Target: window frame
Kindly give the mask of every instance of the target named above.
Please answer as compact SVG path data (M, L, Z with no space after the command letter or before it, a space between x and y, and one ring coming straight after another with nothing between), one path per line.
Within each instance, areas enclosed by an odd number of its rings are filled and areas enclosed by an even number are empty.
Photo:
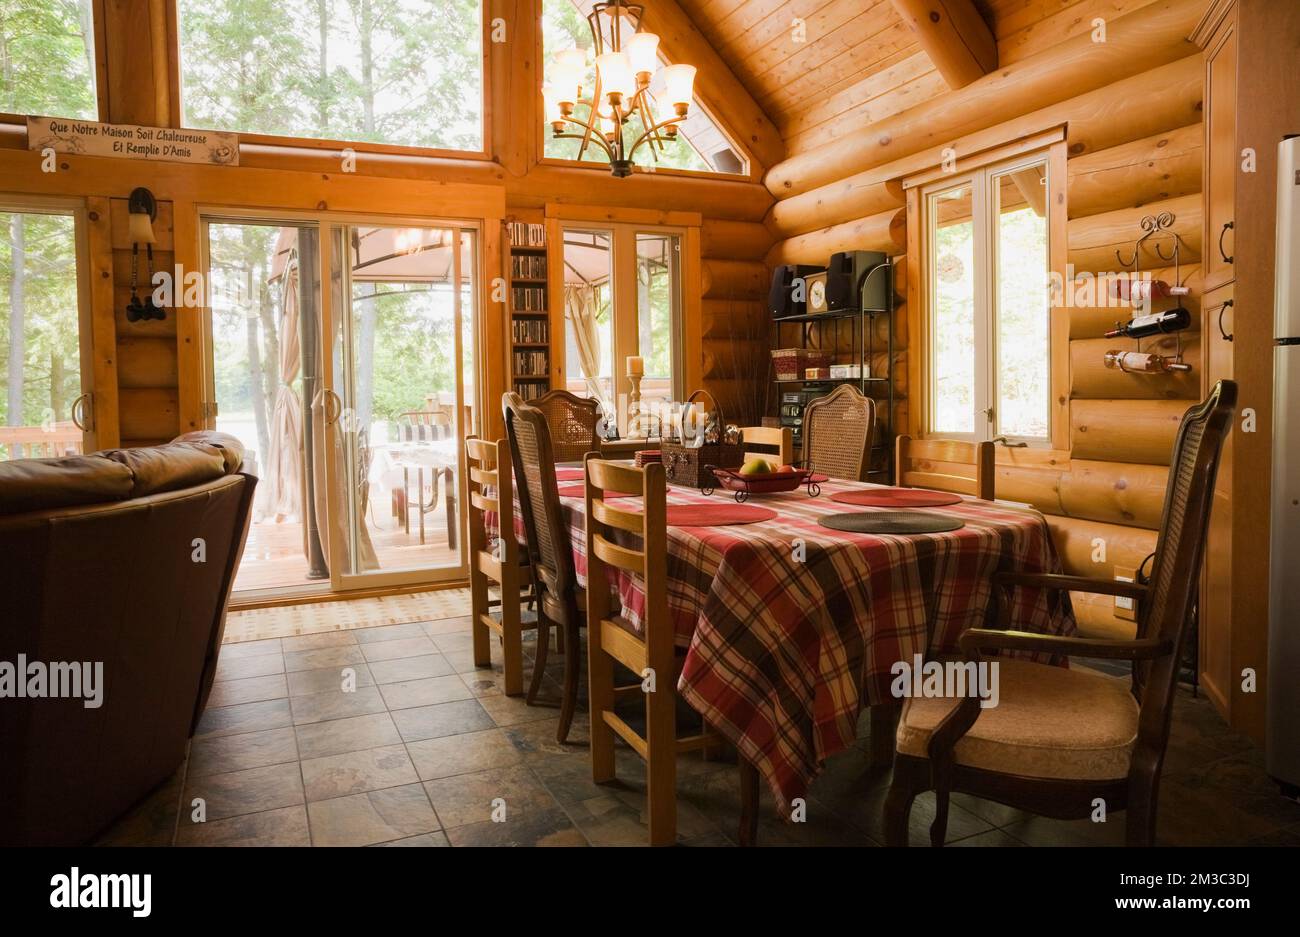
M613 389L616 406L630 394L631 383L620 363L629 355L642 354L638 329L640 313L636 279L637 235L665 234L678 238L678 277L676 307L670 337L673 364L672 395L677 401L685 398L687 388L699 383L698 367L685 353L691 342L692 324L698 326L698 290L692 291L691 282L698 282L700 268L699 251L701 217L696 213L628 209L586 210L578 206L549 205L546 210L547 238L560 252L558 264L554 256L548 266L551 273L549 281L552 387L567 388L567 321L564 308L563 239L565 231L605 232L611 235L613 295ZM619 315L623 309L631 309L634 316Z
M330 151L349 149L359 154L393 155L472 160L476 159L487 160L492 158L494 140L491 135L491 64L489 60L491 20L489 13L489 0L480 0L480 86L481 148L474 150L423 147L410 145L245 132L230 128L208 127L192 127L183 122L183 92L181 66L183 52L180 45L178 0L165 0L167 25L168 75L170 90L169 121L173 128L238 133L242 145ZM105 0L94 0L99 5Z
M983 441L998 438L996 423L981 417L981 410L991 405L997 394L995 269L997 220L988 210L995 178L1009 170L1039 163L1046 167L1048 250L1048 274L1058 281L1067 274L1066 128L1058 126L958 158L957 166L934 166L903 180L907 203L909 239L908 290L919 299L909 317L915 353L909 359L909 385L919 389L920 405L912 417L914 435ZM930 258L932 223L929 208L932 196L965 185L972 186L972 211L976 226L976 322L975 431L968 433L935 431L933 285ZM1040 452L1068 454L1070 429L1068 316L1060 307L1059 296L1052 290L1048 315L1048 431L1045 437L1005 437L1009 443Z

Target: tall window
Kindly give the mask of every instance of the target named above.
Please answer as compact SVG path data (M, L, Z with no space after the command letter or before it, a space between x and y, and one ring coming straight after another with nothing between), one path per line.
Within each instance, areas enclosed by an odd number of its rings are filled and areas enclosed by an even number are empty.
M682 122L678 140L667 144L663 150L653 150L649 144L642 145L634 155L635 165L700 171L743 174L749 170L746 159L696 99L692 104L689 116ZM542 0L543 19L544 83L547 79L545 72L560 51L577 48L587 52L588 72L583 87L591 87L595 77L593 38L586 18L593 5L592 0ZM544 153L546 157L608 163L607 154L598 146L590 145L580 152L581 140L553 138L550 125L546 123ZM635 116L622 131L629 144L645 130ZM586 105L577 104L574 119L585 120L589 109Z
M95 120L98 115L95 78L95 57L92 0L0 0L0 112L29 115L40 115Z
M183 124L191 127L273 135L478 151L483 147L483 54L480 0L178 0Z
M1046 158L1038 157L975 171L930 187L924 194L929 312L929 431L939 435L987 439L998 437L1046 444L1050 436L1050 265Z
M566 386L572 393L599 398L606 413L619 413L621 430L626 428L622 419L631 385L627 376L627 358L633 355L642 358L641 400L646 405L683 399L681 339L681 235L676 231L644 230L627 223L600 230L575 227L564 228L565 358Z

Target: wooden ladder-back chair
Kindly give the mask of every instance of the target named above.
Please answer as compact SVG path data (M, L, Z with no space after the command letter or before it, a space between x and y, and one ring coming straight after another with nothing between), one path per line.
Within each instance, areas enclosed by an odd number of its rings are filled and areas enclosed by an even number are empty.
M542 411L525 403L518 395L510 391L503 396L505 424L525 531L537 602L538 638L533 681L537 684L547 659L551 626L564 634L564 681L557 739L562 743L566 741L576 705L580 672L580 630L587 600L577 583L570 535L564 519L556 480L555 463L549 426Z
M995 451L993 443L943 439L916 439L907 435L899 435L895 443L895 483L900 487L911 487L941 490L971 495L991 502L995 496ZM970 466L970 474L962 474L963 466Z
M742 427L741 434L745 460L755 457L764 458L770 461L777 459L780 465L792 464L794 460L793 433L790 427L758 427ZM750 450L750 446L761 446L773 451Z
M876 413L875 402L850 384L842 384L826 396L815 399L806 406L803 419L803 465L833 478L856 481L865 480L874 431Z
M646 761L650 845L672 845L676 839L676 754L721 745L721 738L709 732L679 739L676 735L676 687L684 657L677 653L667 600L667 560L666 481L663 465L654 462L637 468L589 456L586 462L586 547L588 562L587 606L589 675L588 681L593 779L599 783L615 779L615 735L621 738ZM611 568L643 578L646 601L639 631L612 609L608 575ZM620 697L643 698L646 711L646 734L642 736L615 712L614 703ZM614 663L618 662L644 680L652 671L654 692L643 692L643 683L616 687ZM631 500L604 500L605 490L641 494L642 512L619 507Z
M1137 602L1137 636L1132 640L1078 638L1013 630L1007 598L1000 595L1001 630L977 628L964 631L959 642L967 662L982 663L980 651L1019 651L1132 661L1133 673L1129 683L1091 672L999 658L999 704L982 710L978 697L906 700L899 724L894 778L883 809L887 842L894 846L906 844L910 805L917 793L934 788L937 814L931 829L931 844L944 843L950 791L959 791L1062 820L1089 817L1100 797L1108 812L1126 808L1126 843L1151 846L1155 836L1159 780L1168 738L1182 645L1195 601L1221 449L1232 423L1237 393L1235 382L1219 381L1205 401L1187 411L1176 436L1151 575L1146 585L1052 574L1003 572L994 575L995 593L1017 587L1078 591L1129 597Z
M505 695L516 696L523 692L522 632L537 625L523 622L520 607L531 586L527 552L520 549L514 530L514 498L512 462L506 440L490 441L470 436L466 441L469 505L469 557L472 611L471 622L474 662L477 666L490 666L490 634L496 632L502 641ZM485 515L494 511L499 522L497 544L488 544ZM543 668L536 666L526 699L534 703ZM500 590L501 599L492 599L488 591L493 584ZM491 614L493 607L499 610L499 618Z
M543 414L550 432L552 452L558 462L580 462L588 452L601 450L598 429L600 405L595 399L579 397L567 391L556 389L548 392L528 403Z

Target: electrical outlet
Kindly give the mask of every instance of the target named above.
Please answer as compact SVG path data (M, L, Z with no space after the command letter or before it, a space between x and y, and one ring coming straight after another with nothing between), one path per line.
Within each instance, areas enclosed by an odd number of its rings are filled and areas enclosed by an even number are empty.
M1114 596L1114 613L1117 618L1132 621L1136 621L1136 614L1135 599L1124 596ZM1114 570L1114 580L1128 582L1136 582L1136 570L1132 568L1117 567Z

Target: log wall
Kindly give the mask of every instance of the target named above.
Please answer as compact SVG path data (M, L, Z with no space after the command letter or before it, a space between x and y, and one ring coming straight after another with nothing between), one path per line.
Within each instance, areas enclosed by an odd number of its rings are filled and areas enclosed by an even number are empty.
M1199 310L1201 241L1202 67L1200 52L1188 39L1207 3L1203 0L1116 3L1111 0L1081 0L1056 13L1058 4L1003 4L993 11L1002 63L996 72L870 124L837 133L820 147L804 145L770 171L764 181L777 200L765 222L776 238L768 263L825 263L831 252L852 249L898 250L908 243L900 179L938 165L945 146L970 154L1064 123L1067 129L1068 258L1076 273L1075 297L1107 296L1117 248L1129 254L1143 216L1169 210L1184 244L1178 277L1193 293L1183 301L1194 314ZM1135 344L1104 339L1101 332L1132 313L1128 308L1079 304L1072 300L1056 314L1068 316L1069 450L1052 452L998 449L997 496L1032 504L1046 514L1066 573L1102 578L1136 567L1154 549L1172 440L1180 415L1199 394L1201 351L1197 332L1184 333L1181 351L1194 368L1190 374L1137 375L1106 369L1101 360L1108 349L1132 350ZM1080 630L1090 634L1132 634L1133 623L1114 616L1112 602L1075 595ZM1170 282L1175 272L1153 252L1144 250L1141 267ZM1096 17L1106 18L1106 43L1094 43L1086 26ZM1173 354L1174 341L1144 342L1143 349ZM920 431L907 417L905 385L899 425Z

